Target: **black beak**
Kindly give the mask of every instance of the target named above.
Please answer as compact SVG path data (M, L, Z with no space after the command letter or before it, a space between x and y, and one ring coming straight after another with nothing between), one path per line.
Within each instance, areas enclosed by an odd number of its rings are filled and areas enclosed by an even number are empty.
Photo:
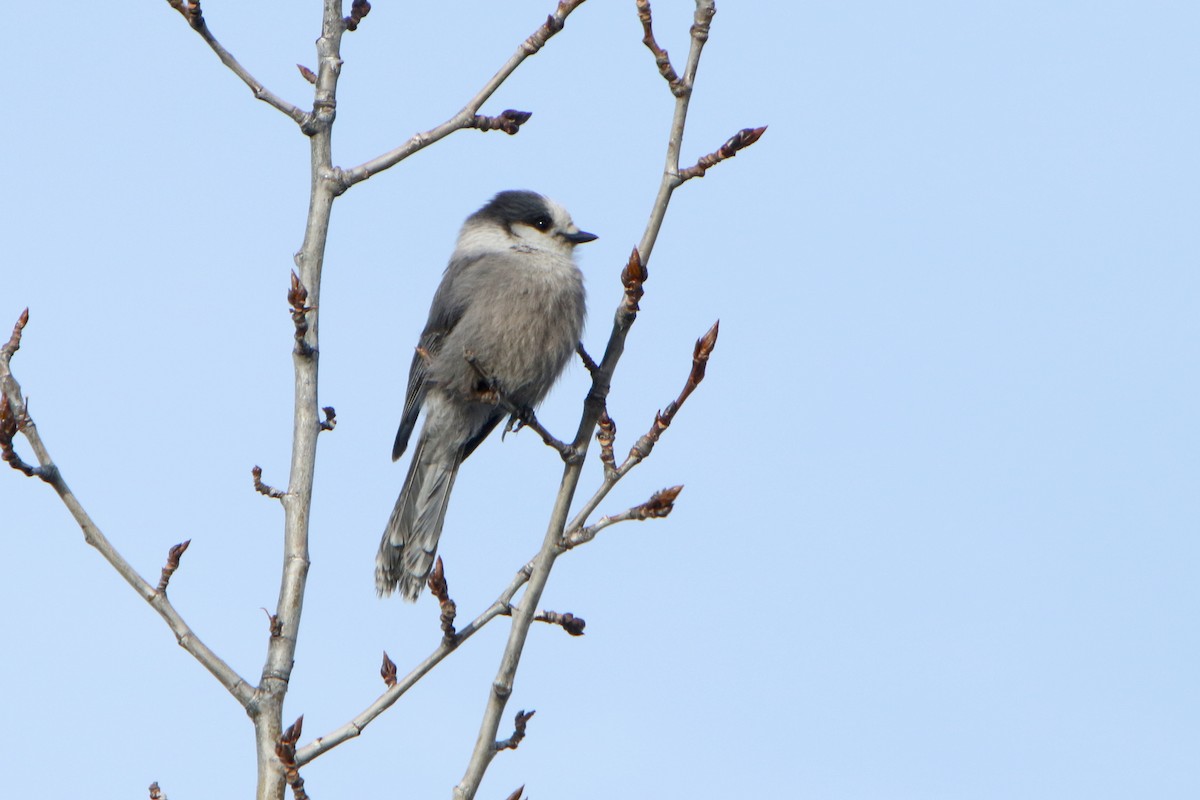
M563 234L563 238L574 245L578 245L596 240L599 236L585 231L575 231L577 232Z

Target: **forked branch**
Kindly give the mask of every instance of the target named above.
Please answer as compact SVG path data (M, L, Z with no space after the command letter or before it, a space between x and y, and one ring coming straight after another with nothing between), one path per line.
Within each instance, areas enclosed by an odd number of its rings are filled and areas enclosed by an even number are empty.
M167 0L168 4L182 15L188 23L210 47L225 66L241 79L252 92L255 98L264 102L288 116L304 130L309 127L312 121L311 114L284 100L269 90L259 81L251 75L229 51L224 48L212 33L204 19L199 0Z
M592 387L585 402L573 447L582 459L585 454L592 434L604 410L614 371L622 353L628 332L638 313L638 305L648 273L646 267L673 192L682 182L679 175L679 155L688 108L701 51L708 38L710 24L715 11L714 0L697 0L687 62L683 75L672 89L676 99L663 177L643 237L633 252L621 278L626 291L616 314L604 357L592 372ZM565 550L563 541L569 509L579 482L581 467L579 460L567 461L541 549L533 561L531 574L519 608L513 611L513 622L497 674L492 683L476 743L463 777L453 791L454 800L470 800L474 798L487 768L495 754L494 743L504 708L511 693L520 659L534 615L555 560ZM649 6L639 3L639 15L649 39Z
M160 615L177 638L178 643L215 677L243 707L248 707L254 695L254 689L196 636L167 598L165 591L170 575L165 568L159 589L149 584L124 558L101 531L68 486L61 472L55 465L28 412L22 391L11 371L11 359L19 348L22 333L29 317L27 309L20 317L9 340L0 350L0 390L4 391L0 403L0 443L6 460L26 474L38 477L52 486L81 529L86 542L97 550L141 597ZM20 460L15 458L12 437L18 431L23 435L35 454L39 466L22 469ZM170 573L174 572L186 544L172 548L172 556L167 563Z
M349 187L391 167L413 154L459 130L471 128L482 130L500 130L513 135L529 117L529 112L508 110L496 117L478 116L479 109L526 59L540 50L550 38L562 30L569 15L583 4L584 0L561 0L552 15L519 45L516 51L467 103L459 112L435 127L413 136L400 146L353 168L335 171L342 192Z

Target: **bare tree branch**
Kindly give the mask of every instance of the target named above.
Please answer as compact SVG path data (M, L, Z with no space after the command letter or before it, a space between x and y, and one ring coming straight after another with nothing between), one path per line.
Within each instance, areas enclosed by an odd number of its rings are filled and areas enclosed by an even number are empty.
M508 749L517 749L520 743L526 736L526 729L528 721L535 715L536 711L527 711L521 710L516 714L514 726L514 732L508 739L496 741L494 745L496 752Z
M505 114L519 115L526 112L506 111L497 118L476 118L481 107L526 58L538 52L550 38L563 29L567 17L582 4L585 0L561 0L553 14L521 44L509 59L462 109L448 120L422 133L416 134L397 148L350 169L338 170L337 178L343 191L347 188L395 165L406 158L454 132L465 128L498 129L514 134L527 117L518 121L512 118L512 129L491 122L504 118ZM482 127L480 120L491 120L488 127Z
M680 171L679 176L681 183L696 177L703 177L707 170L716 164L733 157L741 150L757 142L766 130L766 125L758 128L744 128L728 140L716 151L700 158L696 164Z
M296 754L297 765L302 766L348 740L356 737L375 719L394 703L434 667L495 618L508 614L513 596L528 582L532 569L531 564L526 564L516 574L510 583L492 604L466 626L457 631L454 645L447 645L443 638L438 647L403 678L390 685L384 693L353 719L326 735L299 749Z
M522 427L529 427L537 433L546 445L558 450L562 458L567 461L577 457L574 448L553 436L537 419L532 408L515 404L505 393L502 387L478 360L474 353L464 353L465 359L487 388L486 392L488 401L501 407L511 415L501 436L517 431ZM514 422L519 422L518 426L514 427Z
M599 532L613 524L633 520L637 521L668 516L673 509L673 503L684 487L680 485L655 492L648 501L618 514L603 517L594 524L569 534L564 538L563 549L572 549L595 538Z
M99 552L125 580L164 620L175 635L179 644L207 669L243 707L248 707L253 698L253 688L199 639L184 621L163 592L150 585L121 555L96 525L69 487L52 459L27 411L21 388L11 372L11 359L19 347L22 330L29 318L27 309L21 316L8 343L0 351L0 388L3 392L3 401L0 405L0 431L8 431L14 424L33 449L39 465L34 474L52 486L83 532L85 541ZM5 458L11 450L11 440L6 438Z
M534 617L534 621L547 623L559 626L571 636L583 636L586 625L585 620L570 613L561 613L545 610Z
M645 268L658 235L672 193L682 182L678 175L679 154L690 99L700 56L715 9L714 0L697 0L687 63L676 98L675 112L668 141L666 164L662 181L644 234L623 274L626 293L616 315L604 357L592 375L593 384L586 400L574 445L581 458L567 463L539 555L534 559L532 572L519 609L515 611L509 637L490 691L477 739L463 777L453 791L454 800L472 800L495 753L493 746L503 710L511 693L520 659L533 617L557 555L563 551L562 540L570 507L581 473L581 461L605 404L613 373L623 351L628 331L636 316L641 287L647 276Z
M222 62L249 87L255 98L264 102L288 116L300 126L302 130L306 129L312 121L312 115L289 103L268 90L256 79L222 46L209 29L202 13L199 0L167 0L168 4L182 15L188 23L206 42Z
M660 73L667 82L673 94L677 96L684 90L679 77L672 66L667 52L658 45L653 33L651 8L648 0L637 0L638 15L643 27L644 36L642 41L653 54Z
M279 499L285 496L286 492L270 486L266 484L262 481L262 468L256 465L252 468L253 484L255 491L270 498Z
M321 36L317 40L317 67L312 118L304 128L310 139L310 201L303 242L296 256L287 298L295 327L295 345L293 349L294 397L292 449L288 488L280 500L284 510L284 559L275 617L280 629L268 639L266 656L254 702L247 710L254 722L258 769L257 800L282 800L288 776L275 748L282 735L282 709L294 663L309 566L309 522L315 467L317 437L322 430L318 412L318 339L321 278L333 202L342 190L333 179L331 129L335 117L337 85L342 63L339 46L346 29L341 0L323 0Z
M604 480L595 493L584 505L566 528L566 536L569 540L582 529L588 516L594 511L615 485L647 457L659 439L669 426L683 404L703 379L708 360L715 346L719 332L719 321L696 341L693 352L692 367L684 386L677 398L668 404L665 410L658 412L648 432L638 439L621 465L617 467L612 459L612 439L615 435L615 426L608 432L602 415L597 438L601 445L601 459L605 467Z

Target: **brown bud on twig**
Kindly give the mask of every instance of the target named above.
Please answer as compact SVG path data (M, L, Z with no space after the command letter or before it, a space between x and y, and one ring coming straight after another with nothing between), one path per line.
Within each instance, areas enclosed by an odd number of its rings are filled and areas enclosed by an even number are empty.
M716 151L700 158L696 164L679 171L680 183L696 177L702 177L708 169L720 162L735 156L738 151L748 147L758 141L766 130L766 125L758 128L744 128L728 140Z
M643 43L653 54L660 73L667 82L672 94L679 96L685 91L678 75L671 65L667 51L659 46L653 34L651 7L648 0L637 0L636 4L638 16L644 30Z
M274 638L280 636L282 632L282 624L277 615L271 613L265 608L261 608L268 617L270 635Z
M528 112L509 109L496 116L475 115L464 127L477 129L482 131L499 130L509 135L515 135L523 124L531 118L533 112Z
M296 721L283 731L276 745L276 754L284 764L294 764L295 746L302 734L303 714Z
M259 493L265 496L277 499L284 497L286 493L283 491L272 487L266 484L262 480L262 468L256 465L252 468L253 484L255 490Z
M282 733L276 745L276 754L284 768L285 778L292 789L295 800L307 800L308 797L304 789L304 780L300 777L295 760L295 746L302 733L303 714L297 720Z
M514 733L508 739L495 742L495 750L500 751L507 749L516 749L522 740L525 738L527 722L537 712L533 711L528 712L521 710L516 714Z
M612 525L622 522L633 520L637 521L668 516L673 509L673 504L684 486L679 485L655 492L648 501L618 514L604 516L592 525L584 527L568 535L562 542L563 550L570 550L595 538L599 532Z
M348 31L355 31L360 23L369 13L371 9L370 3L365 0L353 0L351 11L350 15L344 18L345 26Z
M427 582L432 595L439 601L440 611L440 625L443 632L443 644L448 647L454 647L457 643L457 636L454 625L456 613L456 604L449 596L442 559L439 555Z
M542 48L551 37L563 29L566 17L576 8L584 2L584 0L560 0L554 15L548 15L546 21L522 43L521 47L528 55L532 55Z
M336 425L336 413L334 408L330 406L322 407L322 409L325 419L318 424L321 431L330 431L334 429Z
M15 451L13 441L17 433L23 426L23 422L11 407L7 395L0 390L0 457L13 468L21 472L28 477L38 477L47 482L51 480L49 471L43 468L33 466L23 461Z
M648 278L648 272L642 261L639 250L635 247L632 251L629 259L621 274L621 280L625 290L623 305L623 311L631 315L640 310L639 302L644 294L643 284Z
M170 6L180 13L188 22L193 28L198 30L205 26L200 5L199 0L167 0Z
M29 319L29 310L27 306L19 316L15 324L9 340L0 350L0 356L5 362L9 361L19 348L23 330L27 324Z
M693 352L692 368L683 388L677 398L669 403L665 408L657 413L649 431L634 444L630 451L629 458L639 461L648 456L663 433L669 426L680 408L705 377L707 363L716 343L719 332L719 319L705 334L696 341Z
M149 785L149 796L150 800L167 800L167 796L161 790L158 783L156 781Z
M381 676L388 687L394 686L397 681L397 668L395 663L391 660L385 650L383 653L383 659L380 671Z
M585 620L570 613L560 613L546 610L542 612L534 617L534 621L544 622L562 627L566 632L572 636L583 636L586 624Z
M296 64L297 68L304 79L309 83L315 85L317 78L316 74L312 70L301 64Z
M685 385L677 399L668 405L666 410L659 415L663 420L663 427L668 426L678 410L705 377L707 363L716 343L719 333L719 319L704 335L697 340L694 346L692 367Z
M165 594L171 577L178 568L183 554L188 548L190 544L190 539L170 547L166 565L162 568L160 580L156 590L160 594Z
M600 456L604 469L605 475L609 476L616 472L616 468L613 447L617 430L615 423L604 408L601 412L598 422L596 437L600 447Z
M306 316L308 312L315 310L315 307L307 307L308 290L302 283L296 273L292 271L287 297L295 329L296 353L307 356L312 356L312 348L304 341L309 328Z
M507 800L520 800L526 786L522 785L516 790L505 799Z
M648 501L631 509L631 519L640 520L655 518L664 518L670 514L673 509L674 502L684 487L681 484L673 487L665 488L654 493Z

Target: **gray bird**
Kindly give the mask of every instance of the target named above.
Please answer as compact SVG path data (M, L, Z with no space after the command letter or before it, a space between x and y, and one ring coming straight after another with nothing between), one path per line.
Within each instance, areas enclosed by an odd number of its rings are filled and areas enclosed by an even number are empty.
M431 571L449 499L459 466L506 415L484 377L513 405L530 409L542 400L575 352L586 316L583 277L572 256L575 246L598 238L577 228L566 210L551 200L531 191L504 191L466 219L446 271L432 301L429 317L412 360L404 409L392 453L393 461L404 453L422 407L427 412L405 481L382 538L376 561L376 589L382 597L398 590L407 601L416 600Z

